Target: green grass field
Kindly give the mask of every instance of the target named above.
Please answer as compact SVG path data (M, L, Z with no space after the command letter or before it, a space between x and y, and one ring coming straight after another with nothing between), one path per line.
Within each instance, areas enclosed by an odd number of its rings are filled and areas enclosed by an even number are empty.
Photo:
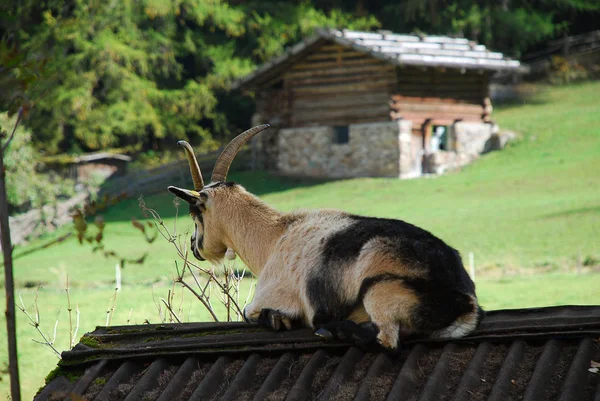
M483 308L490 309L569 304L600 304L600 261L600 96L600 82L553 88L540 88L537 95L521 104L497 107L493 115L501 127L522 133L522 138L503 151L487 155L462 171L435 178L402 181L393 179L359 179L324 182L271 177L264 173L243 173L231 177L275 207L286 211L305 208L336 208L359 214L399 218L426 228L460 250L463 255L474 252L478 293ZM20 257L25 252L59 234L55 233L25 247L16 249L15 274L18 289L27 305L33 302L37 285L41 284L39 303L44 331L51 332L59 312L59 349L67 346L68 321L66 312L65 277L69 275L72 302L78 302L81 313L80 335L105 322L108 303L113 291L115 261L105 259L72 238L61 244ZM123 289L119 294L112 324L126 324L131 310L131 323L156 322L161 321L152 296L165 297L170 287L176 256L172 246L160 238L150 245L145 243L129 221L131 217L143 218L135 199L121 203L105 213L107 246L133 257L149 252L145 265L127 265L123 272ZM38 337L20 312L18 325L22 383L26 399L30 399L58 360L30 339ZM171 228L175 224L173 198L166 193L145 198L147 206L157 209ZM194 321L207 319L207 315L189 294L184 294L184 319ZM185 236L191 225L185 207L177 223L178 231ZM7 360L5 339L0 338L0 371ZM3 372L0 383L0 398L8 391L8 376ZM585 265L578 274L577 266L585 261Z

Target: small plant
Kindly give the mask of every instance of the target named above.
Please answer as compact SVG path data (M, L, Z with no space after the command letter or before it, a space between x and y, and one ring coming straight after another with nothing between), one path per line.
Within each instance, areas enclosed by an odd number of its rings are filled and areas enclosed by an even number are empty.
M595 258L594 256L589 255L585 257L586 258L582 261L582 265L588 267L592 267L600 265L600 259Z
M209 313L215 322L222 320L229 321L243 321L243 309L251 297L256 283L252 282L248 293L244 299L240 299L241 295L241 284L245 277L250 276L245 268L240 271L236 269L233 257L224 263L220 273L213 265L209 268L203 267L189 259L190 253L186 240L182 240L182 235L177 233L177 220L180 202L176 198L174 202L176 213L174 226L172 231L167 227L158 213L153 209L147 207L141 196L139 202L140 207L145 215L152 218L158 232L161 236L175 247L176 252L182 263L181 268L179 262L175 261L176 274L173 283L177 283L194 295ZM179 322L183 321L180 316L182 311L181 305L177 308L174 304L174 288L169 290L166 300L161 297L161 304L156 304L163 321L167 319L162 310L163 305L170 315L169 320ZM213 302L215 299L225 307L225 316L220 319L215 310ZM189 233L184 233L185 238Z
M43 332L41 325L41 318L38 305L38 301L39 286L32 306L32 313L28 312L27 308L20 294L19 295L20 305L16 305L19 310L27 316L29 323L37 332L43 341L32 339L32 341L48 348L60 359L61 355L55 346L57 335L57 331L59 323L59 316L60 310L57 316L53 328L52 334ZM70 343L74 342L71 336L73 332L72 315L69 311ZM77 332L79 321L79 311L77 308L77 323L75 327L75 336ZM67 284L67 291L68 303L70 306L70 299Z
M551 62L551 67L549 77L550 82L554 84L562 84L580 80L587 79L589 75L586 69L576 61L573 61L561 56L553 56Z

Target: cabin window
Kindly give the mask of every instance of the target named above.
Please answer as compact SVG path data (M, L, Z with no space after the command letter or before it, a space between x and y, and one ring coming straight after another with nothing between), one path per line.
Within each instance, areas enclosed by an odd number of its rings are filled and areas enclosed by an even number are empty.
M432 128L430 143L432 152L435 152L439 150L449 150L449 126L438 125L434 125Z
M349 127L347 126L334 126L333 129L334 130L333 141L334 144L345 144L349 143Z

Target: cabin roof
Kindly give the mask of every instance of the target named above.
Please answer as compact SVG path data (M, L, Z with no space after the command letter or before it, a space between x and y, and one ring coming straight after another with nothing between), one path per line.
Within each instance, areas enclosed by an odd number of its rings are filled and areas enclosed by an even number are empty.
M405 342L399 353L393 355L359 348L340 342L326 342L307 329L276 333L246 323L201 323L100 327L85 336L72 351L64 352L58 368L50 377L50 382L37 394L36 400L59 399L75 394L87 400L198 400L202 399L239 400L292 400L315 399L356 400L397 400L406 399L439 400L598 400L600 396L600 374L594 373L590 363L600 360L600 306L567 306L546 308L492 311L488 313L477 330L470 336L453 342L415 339Z
M99 152L95 153L91 153L78 156L74 159L75 163L83 163L96 161L101 160L109 160L111 159L116 160L127 161L131 161L131 157L126 155L106 152Z
M485 46L464 38L454 38L446 36L423 36L399 34L384 31L376 32L365 32L346 30L324 29L318 29L315 35L302 41L288 49L285 53L264 64L248 75L233 83L231 89L256 87L280 73L286 68L315 49L328 42L333 42L399 66L439 67L496 71L505 70L519 70L523 68L519 61L507 58L502 53L490 51Z

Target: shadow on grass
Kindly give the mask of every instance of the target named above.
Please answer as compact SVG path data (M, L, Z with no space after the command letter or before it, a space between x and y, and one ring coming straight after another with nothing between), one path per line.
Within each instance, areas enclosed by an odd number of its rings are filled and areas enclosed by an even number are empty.
M510 94L508 94L506 98L493 101L495 110L506 110L521 107L525 105L539 105L547 103L548 101L544 95L545 91L546 90L526 84L518 85L510 89Z
M575 215L596 213L600 213L600 206L593 206L591 207L586 207L568 210L560 212L547 214L542 217L546 219L565 217Z
M290 177L260 171L258 172L248 172L232 173L229 178L230 181L236 182L243 186L250 192L258 196L285 191L296 188L307 187L323 184L335 180L322 178ZM134 217L138 219L144 218L141 210L139 206L139 199L135 198L131 198L123 201L112 207L111 207L100 213L104 218L106 222L129 221ZM162 218L171 218L175 216L176 210L174 203L175 197L165 188L163 193L159 193L144 195L142 196L147 207L156 210ZM182 203L179 207L179 216L186 216L188 212L188 206ZM192 183L190 179L188 188L192 188Z

